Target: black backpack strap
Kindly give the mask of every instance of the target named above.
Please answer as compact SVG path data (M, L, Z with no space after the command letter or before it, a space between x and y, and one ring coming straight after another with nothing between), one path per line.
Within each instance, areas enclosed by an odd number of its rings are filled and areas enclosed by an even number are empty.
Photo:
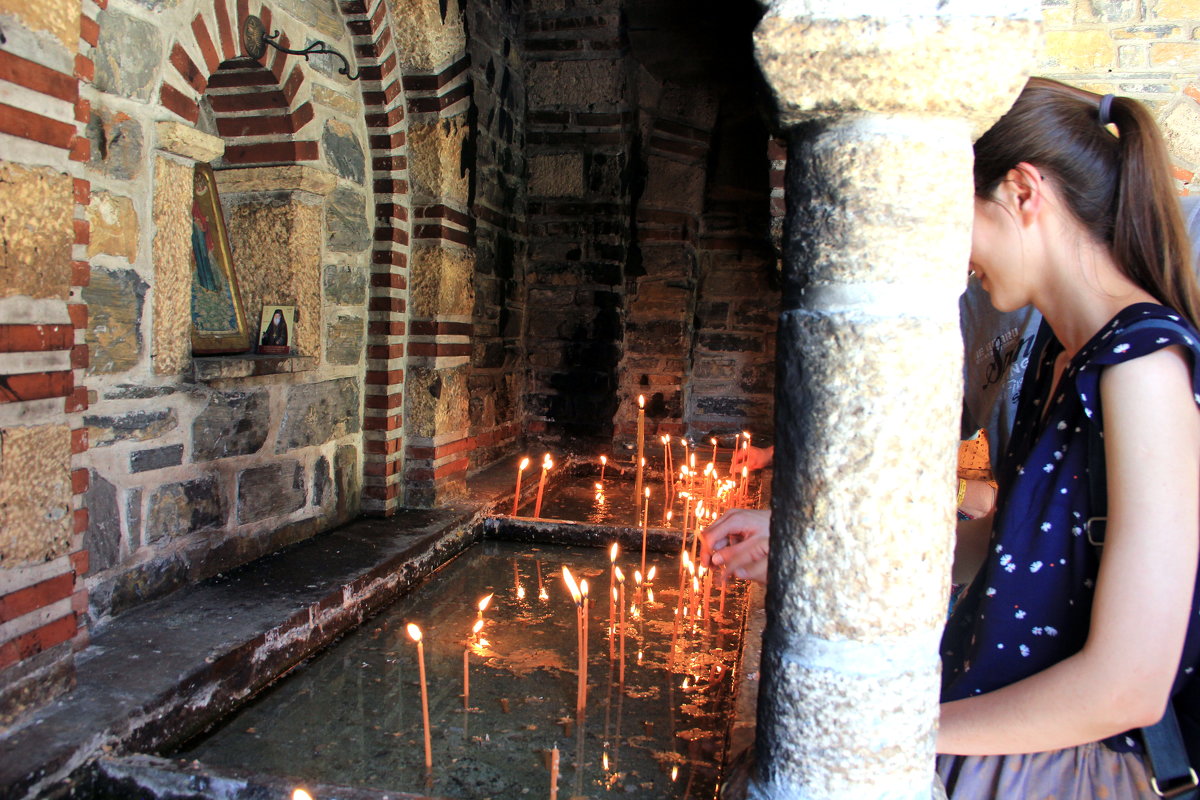
M1172 702L1168 702L1164 715L1158 723L1140 730L1151 779L1151 789L1160 797L1181 800L1200 800L1200 781L1191 765ZM1103 547L1107 522L1107 486L1103 436L1099 427L1099 419L1088 424L1088 451L1087 455L1090 515L1085 525L1090 544ZM1166 320L1152 319L1135 322L1126 328L1157 328L1179 332L1185 329Z

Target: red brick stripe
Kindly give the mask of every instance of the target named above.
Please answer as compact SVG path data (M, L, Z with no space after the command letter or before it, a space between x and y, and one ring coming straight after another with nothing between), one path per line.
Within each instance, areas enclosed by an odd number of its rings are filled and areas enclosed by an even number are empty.
M202 15L198 13L191 24L192 31L198 46L207 66L209 74L215 73L221 61L208 30Z
M50 605L71 595L74 588L74 575L66 573L40 582L0 597L0 623L5 623L36 610Z
M181 44L177 42L171 50L170 61L180 74L199 94L203 94L207 85L205 77L194 63Z
M160 100L165 107L189 122L194 123L198 120L199 112L199 107L197 103L169 84L163 83L160 89Z
M0 669L29 658L72 638L76 632L76 615L72 613L41 627L0 645Z
M78 96L78 83L75 77L61 73L7 52L0 50L0 79L8 81L64 101L75 102Z
M226 148L225 159L232 164L288 163L295 161L310 161L318 159L317 143L313 141L301 141L299 142L282 142L247 145L231 145Z
M70 349L73 345L74 339L73 326L67 325L14 324L16 325L0 325L0 352L28 352L62 350Z
M11 106L0 104L0 132L64 149L69 148L75 135L75 129L73 125L55 120Z
M0 403L18 402L57 397L66 397L71 394L73 387L72 373L68 371L59 372L21 374L15 375L0 375Z
M215 9L220 41L225 60L231 58L236 54L234 46L234 40L226 0L215 0Z

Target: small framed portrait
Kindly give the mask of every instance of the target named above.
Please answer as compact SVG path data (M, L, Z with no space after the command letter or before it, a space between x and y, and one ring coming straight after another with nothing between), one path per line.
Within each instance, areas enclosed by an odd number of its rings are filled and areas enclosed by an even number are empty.
M291 353L292 336L294 335L296 318L296 306L264 305L257 340L258 352L266 354L284 355Z

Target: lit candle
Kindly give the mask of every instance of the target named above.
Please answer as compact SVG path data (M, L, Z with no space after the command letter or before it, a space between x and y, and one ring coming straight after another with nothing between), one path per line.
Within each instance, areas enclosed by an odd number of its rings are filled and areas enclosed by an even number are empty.
M582 625L581 646L581 662L583 675L580 683L581 697L579 701L578 713L582 715L586 707L587 695L588 669L589 609L589 587L586 579L581 579L579 587L582 599L581 614Z
M607 455L601 455L600 458L602 467L601 468L600 479L603 483L607 462Z
M427 770L432 770L432 758L427 684L423 652L422 632L417 625L410 623L406 626L408 634L417 644L419 675L421 690L423 720L424 724L424 741L425 763Z
M615 572L616 568L615 563L619 550L618 544L614 542L611 547L609 552L610 562L610 593L609 634L610 656L610 662L614 656L614 639L615 615Z
M637 421L637 470L634 490L635 506L636 513L636 500L641 496L643 481L644 447L644 421L645 413L644 406L645 400L643 395L638 395L638 402L639 407Z
M470 637L463 655L463 685L464 709L469 708L469 665ZM471 638L477 637L484 624L481 617L474 623Z
M559 750L555 744L551 752L550 783L550 800L557 800L560 754Z
M624 576L620 568L616 567L616 578L618 582L620 617L619 677L620 686L624 686L625 648L625 603Z
M717 460L717 453L718 443L716 437L711 437L710 440L713 447L712 463L715 465Z
M739 501L743 506L747 499L748 467L743 466L741 472L741 481L739 489Z
M483 614L489 605L495 593L492 593L480 599L477 604L478 614L478 619L481 623L482 621Z
M641 524L642 532L641 563L641 570L643 574L646 569L647 536L650 490L648 487L644 489L645 501Z
M577 713L582 714L585 702L585 683L586 679L585 668L585 642L583 605L581 589L576 583L568 567L564 565L562 569L563 578L568 588L570 595L576 606L577 614L577 641L578 657L577 680Z
M517 473L512 515L516 516L521 495L521 489L522 475L525 469L529 466L530 460L528 457L523 457L519 464Z
M669 512L670 500L672 495L671 478L672 473L670 447L670 434L664 434L662 438L664 450L664 468L663 472L664 488L664 497L663 514L664 526L668 525L670 510Z
M535 519L540 518L544 489L548 472L553 466L553 462L549 453L546 453L543 460L541 473L535 507Z

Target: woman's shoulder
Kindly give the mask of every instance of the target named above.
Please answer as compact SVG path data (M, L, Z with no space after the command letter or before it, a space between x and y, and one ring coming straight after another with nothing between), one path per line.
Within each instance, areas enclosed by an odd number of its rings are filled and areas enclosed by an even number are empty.
M1109 365L1137 358L1173 345L1178 345L1192 352L1194 356L1200 353L1200 335L1186 318L1171 308L1153 303L1139 303L1124 308L1103 328L1099 331L1080 353L1090 364Z

